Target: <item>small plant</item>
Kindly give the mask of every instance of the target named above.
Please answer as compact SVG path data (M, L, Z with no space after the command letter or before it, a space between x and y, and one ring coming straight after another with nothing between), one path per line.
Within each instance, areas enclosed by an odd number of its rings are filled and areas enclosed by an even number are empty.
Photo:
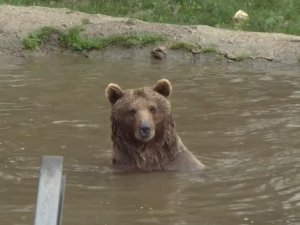
M180 49L192 51L190 50L197 48L198 46L194 44L186 42L180 41L181 42L176 42L172 44L169 48L172 49Z
M238 55L235 59L236 61L240 62L245 60L246 59L250 59L251 58L248 54L244 53L242 53Z
M215 46L211 45L205 46L207 47L202 47L198 45L192 43L181 41L180 42L176 42L172 44L169 48L172 49L181 49L191 51L195 53L196 52L209 53L213 53L217 52L217 50Z
M216 47L212 45L208 45L210 46L203 47L202 50L203 53L216 53L217 51Z
M85 50L82 48L88 44L84 42L80 36L81 31L83 30L82 27L75 27L68 30L67 33L62 33L59 38L60 43L63 47L76 51L80 51Z
M39 30L30 34L27 38L23 39L23 44L26 49L33 50L37 49L42 43L44 41L52 34L56 33L56 34L60 35L61 33L60 31L54 28L50 27L44 27Z

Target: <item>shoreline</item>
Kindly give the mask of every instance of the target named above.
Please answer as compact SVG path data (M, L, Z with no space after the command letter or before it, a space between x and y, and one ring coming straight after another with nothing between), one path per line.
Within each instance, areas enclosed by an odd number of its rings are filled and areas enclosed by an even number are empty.
M0 5L0 56L19 56L24 57L35 56L39 56L51 54L80 54L86 57L95 58L115 57L120 58L151 57L151 52L154 48L159 51L161 46L166 47L165 58L168 59L200 61L207 57L211 60L213 54L215 60L223 60L232 62L237 61L264 61L274 63L279 63L300 65L300 36L296 36L276 33L266 33L237 31L211 27L204 25L196 25L188 26L145 22L134 19L105 16L100 14L90 14L74 11L64 8L52 8L32 6L28 7L5 5ZM81 26L84 28L81 35L88 38L109 37L115 35L128 35L136 33L143 33L163 36L167 40L161 44L143 47L139 46L126 48L109 47L102 50L83 51L79 53L74 53L66 49L62 49L57 42L51 40L44 44L37 50L26 50L23 44L23 40L33 32L35 32L43 27L51 27L64 31L77 26ZM184 48L176 49L170 48L177 43L186 43L193 46L198 46L199 49ZM214 47L212 52L204 52L204 48Z

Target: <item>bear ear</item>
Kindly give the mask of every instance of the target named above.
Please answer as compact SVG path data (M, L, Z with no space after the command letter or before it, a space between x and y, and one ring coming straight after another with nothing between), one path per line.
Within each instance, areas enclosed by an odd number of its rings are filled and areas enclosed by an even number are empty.
M169 80L165 79L161 79L160 81L159 79L153 88L153 90L157 92L167 98L171 95L172 90L172 86Z
M112 105L114 105L118 99L122 97L124 94L124 92L120 86L114 83L109 83L105 91L106 93L106 95Z

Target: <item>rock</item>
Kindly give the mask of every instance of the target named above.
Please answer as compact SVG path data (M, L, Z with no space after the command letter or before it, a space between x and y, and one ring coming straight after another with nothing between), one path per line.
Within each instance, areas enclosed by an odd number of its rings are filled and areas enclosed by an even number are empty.
M238 10L232 18L232 21L235 23L242 23L249 19L249 15L245 12L242 10Z
M161 47L154 48L151 52L151 56L154 58L158 59L162 59L166 58L167 52L167 48L164 46L159 46Z
M199 48L195 47L191 48L190 51L194 54L199 54L203 51Z

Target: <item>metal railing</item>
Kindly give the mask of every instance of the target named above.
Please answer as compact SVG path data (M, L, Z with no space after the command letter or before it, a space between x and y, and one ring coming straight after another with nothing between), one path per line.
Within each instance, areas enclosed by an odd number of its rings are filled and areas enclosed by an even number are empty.
M36 208L35 218L34 225L59 225L61 224L63 204L65 187L65 175L62 174L63 166L63 157L59 156L43 156L41 165L39 182L38 189Z

